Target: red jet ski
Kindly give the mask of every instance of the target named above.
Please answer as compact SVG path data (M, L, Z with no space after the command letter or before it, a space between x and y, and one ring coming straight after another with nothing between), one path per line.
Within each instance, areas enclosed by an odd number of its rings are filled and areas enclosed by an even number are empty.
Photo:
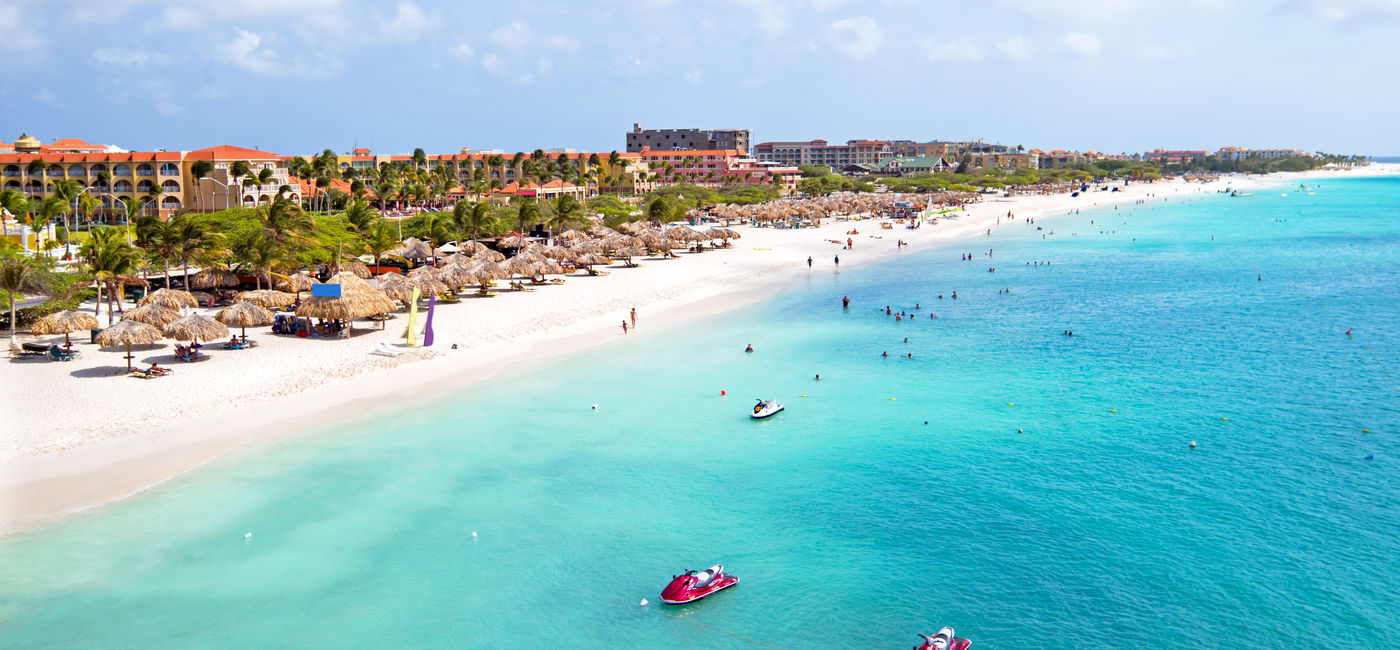
M688 570L680 575L674 576L672 581L661 592L660 598L664 604L682 604L696 601L733 586L739 582L739 577L723 573L723 565L717 564L703 571Z
M944 626L937 634L931 636L919 635L925 642L913 650L965 650L971 646L971 640L955 637L953 627Z

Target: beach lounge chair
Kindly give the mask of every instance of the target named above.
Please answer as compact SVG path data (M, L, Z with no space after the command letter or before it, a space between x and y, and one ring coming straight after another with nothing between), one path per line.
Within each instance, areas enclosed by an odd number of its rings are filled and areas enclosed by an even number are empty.
M34 358L41 357L47 354L46 349L36 349L30 348L31 344L26 344L23 348L12 339L10 339L9 346L9 351L12 358Z
M55 360L62 361L70 361L80 356L80 352L74 351L65 351L56 345L49 348L48 355Z
M394 347L389 343L381 341L371 353L386 356L399 356L403 354L403 350Z

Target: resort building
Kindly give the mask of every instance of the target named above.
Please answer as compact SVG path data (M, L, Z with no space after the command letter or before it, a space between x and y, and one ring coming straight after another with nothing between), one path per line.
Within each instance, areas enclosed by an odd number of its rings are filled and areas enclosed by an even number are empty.
M634 122L632 130L626 134L626 152L639 153L645 148L653 150L726 150L733 149L748 152L752 133L746 129L714 129L710 130L690 129L643 129L641 124Z
M949 166L940 156L898 156L884 159L876 166L876 173L887 175L900 176L908 174L940 172L948 170ZM852 173L869 173L862 164L861 166L847 166L856 169ZM842 168L844 172L848 168Z
M754 157L761 162L769 162L787 165L825 165L835 169L841 169L849 165L860 164L878 164L882 159L896 155L888 142L875 140L849 140L845 145L831 145L825 140L818 139L804 142L793 141L760 143L754 146Z
M1253 149L1237 147L1223 147L1216 152L1216 156L1223 160L1234 161L1258 158L1267 159L1276 159L1296 157L1314 157L1314 153L1296 149Z
M1205 158L1211 155L1210 152L1203 150L1166 150L1158 148L1143 154L1143 160L1162 163L1175 164L1183 163L1198 158Z
M230 206L268 204L289 180L277 154L225 145L194 151L111 152L107 146L89 144L75 139L61 140L49 145L39 145L34 138L23 136L13 144L14 153L0 153L0 189L18 189L28 197L41 199L54 195L56 182L75 180L83 186L78 195L90 194L100 201L91 217L101 222L111 215L124 213L123 206L134 202L141 205L143 214L156 214L166 219L176 211L193 209L210 210ZM214 168L204 179L195 179L191 167L198 160L210 161ZM239 160L247 162L251 175L239 177L232 176L232 165ZM250 182L264 169L270 170L265 183ZM292 191L287 197L299 201L300 195Z
M642 160L650 166L653 179L660 175L660 184L693 183L699 185L716 187L728 184L775 184L775 178L784 195L793 192L802 173L797 167L762 161L748 156L740 150L658 151L645 150L641 154Z

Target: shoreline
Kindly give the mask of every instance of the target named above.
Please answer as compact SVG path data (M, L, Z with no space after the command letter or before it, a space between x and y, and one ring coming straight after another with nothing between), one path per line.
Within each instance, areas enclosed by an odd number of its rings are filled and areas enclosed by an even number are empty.
M11 458L0 464L0 536L20 532L138 494L237 451L422 404L506 372L534 370L557 357L619 340L617 320L631 304L642 308L640 331L627 336L646 336L651 323L668 324L724 312L777 295L809 273L831 271L829 258L814 272L801 267L807 256L840 254L848 269L892 258L895 239L908 239L907 253L917 253L979 235L1009 209L1019 217L1045 218L1074 211L1151 199L1212 193L1223 186L1265 188L1308 179L1396 174L1395 165L1359 172L1313 172L1222 179L1209 184L1173 180L1133 185L1098 202L1097 191L1079 199L1059 194L992 200L972 205L959 217L913 230L880 231L873 221L831 221L818 228L794 230L743 228L734 248L666 260L641 259L649 269L616 269L606 278L569 276L568 287L541 287L540 295L512 295L442 306L438 311L441 346L476 337L458 349L415 349L397 358L367 356L375 342L390 340L401 319L346 341L297 341L263 335L264 346L245 353L222 353L206 364L177 366L173 376L153 382L90 374L71 377L66 364L10 364L0 375L18 390L8 391L6 413L16 412L15 431L38 429L29 441L6 440ZM109 395L92 393L110 388L119 401L164 398L166 404L126 404L125 408L149 407L140 415L113 416ZM853 227L863 230L852 252L826 242ZM35 405L35 393L74 405L63 414ZM222 408L191 408L191 402L232 404ZM91 356L110 362L120 354L94 351ZM299 376L321 379L318 384L297 386ZM234 381L242 392L229 392Z

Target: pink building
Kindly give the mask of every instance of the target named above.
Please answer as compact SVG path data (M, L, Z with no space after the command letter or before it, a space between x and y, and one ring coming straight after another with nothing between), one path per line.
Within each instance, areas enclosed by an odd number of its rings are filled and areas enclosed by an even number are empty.
M650 167L652 174L661 174L660 184L692 183L703 186L716 187L728 184L773 184L775 178L779 179L783 194L793 193L801 173L797 167L786 166L779 163L761 162L738 150L655 151L644 149L641 153L642 159Z

